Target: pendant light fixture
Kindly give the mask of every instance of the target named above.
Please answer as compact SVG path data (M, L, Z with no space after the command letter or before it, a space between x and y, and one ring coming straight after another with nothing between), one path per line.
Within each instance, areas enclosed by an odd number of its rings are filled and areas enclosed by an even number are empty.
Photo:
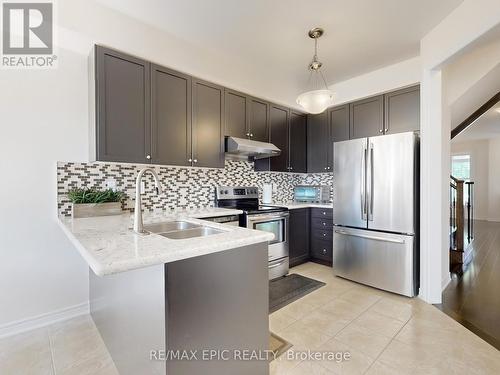
M308 34L310 38L314 39L315 46L314 51L314 55L312 60L308 67L310 74L308 84L308 88L312 89L299 95L296 101L298 104L308 112L312 114L318 114L323 112L327 108L333 104L334 93L329 89L323 74L321 70L322 64L318 59L317 50L318 39L323 35L324 31L322 28L315 28L310 30Z

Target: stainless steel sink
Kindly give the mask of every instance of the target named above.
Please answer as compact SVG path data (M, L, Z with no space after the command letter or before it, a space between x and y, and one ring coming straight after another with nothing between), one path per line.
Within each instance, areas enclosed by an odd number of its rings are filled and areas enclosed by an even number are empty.
M172 239L184 239L207 236L220 233L224 231L184 221L168 221L166 222L155 223L144 225L144 230L148 232L156 234Z
M223 233L223 231L208 227L200 226L198 228L186 229L163 233L159 233L159 235L172 239L185 239L199 237L203 237L216 234Z
M183 221L170 221L166 222L162 222L149 224L144 226L144 230L149 231L147 232L158 234L168 232L197 228L201 227L201 225L191 223Z

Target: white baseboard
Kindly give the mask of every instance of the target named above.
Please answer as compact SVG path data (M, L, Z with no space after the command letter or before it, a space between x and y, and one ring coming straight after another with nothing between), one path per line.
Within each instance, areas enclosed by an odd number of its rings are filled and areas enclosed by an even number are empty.
M70 319L82 315L89 314L89 305L87 301L86 303L79 304L36 316L8 323L0 326L0 339L46 326L55 323Z
M443 278L442 283L442 290L443 292L451 281L451 277L449 272L446 272Z

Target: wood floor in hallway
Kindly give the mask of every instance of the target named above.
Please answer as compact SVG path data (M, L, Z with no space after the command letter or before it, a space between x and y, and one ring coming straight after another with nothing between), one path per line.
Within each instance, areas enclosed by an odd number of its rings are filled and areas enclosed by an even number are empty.
M443 303L437 306L444 312L457 321L500 350L500 223L495 222L480 221L476 220L474 226L473 256L472 260L460 273L452 274L452 280L443 293Z

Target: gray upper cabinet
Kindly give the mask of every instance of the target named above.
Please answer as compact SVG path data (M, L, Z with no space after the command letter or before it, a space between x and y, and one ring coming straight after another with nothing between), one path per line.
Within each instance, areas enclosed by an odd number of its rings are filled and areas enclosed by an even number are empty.
M260 99L252 97L248 97L249 107L249 120L248 131L250 139L263 142L269 142L269 103Z
M104 47L96 46L95 51L96 103L96 159L102 161L149 163L151 158L150 64L143 60Z
M375 136L383 134L384 130L384 96L382 95L377 96L355 102L350 104L350 137L354 139L359 138Z
M323 113L312 115L308 115L307 126L307 171L310 173L323 173L328 172L328 158L329 136L328 116L328 112L324 111Z
M290 111L288 108L272 104L270 108L270 141L282 151L279 156L270 157L270 171L288 171L289 163L289 136L288 132L289 124Z
M191 157L191 77L169 69L159 66L153 64L151 68L152 106L152 162L156 164L181 165L187 166L192 164L189 160Z
M241 138L249 138L248 122L249 118L249 103L246 95L229 89L225 89L225 135Z
M410 131L418 131L420 128L420 90L419 86L412 87L385 94L385 119L384 134L391 134Z
M348 140L350 139L350 125L349 121L350 115L350 111L349 104L345 104L337 107L332 108L328 110L329 132L329 143L327 152L328 156L327 165L327 170L332 172L333 168L333 143L336 142Z
M220 168L224 167L224 88L215 84L192 78L192 128L193 166L206 167L216 167Z
M291 111L290 115L289 138L289 143L290 147L289 154L289 168L290 172L303 173L307 172L307 122L306 115L297 112Z

